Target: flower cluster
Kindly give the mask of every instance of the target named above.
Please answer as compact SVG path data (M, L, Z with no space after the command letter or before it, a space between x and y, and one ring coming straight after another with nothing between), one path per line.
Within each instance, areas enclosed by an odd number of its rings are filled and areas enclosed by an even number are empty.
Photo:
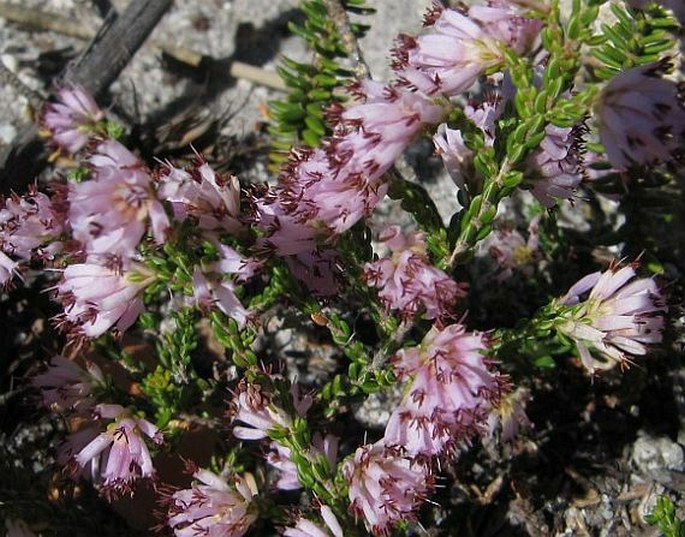
M635 280L636 272L632 265L621 267L613 266L604 272L595 272L584 277L571 287L566 295L558 301L563 306L569 306L562 313L556 325L557 330L574 341L583 364L591 372L613 368L616 364L627 365L630 361L630 355L645 355L648 351L646 345L660 342L664 321L660 313L666 310L660 299L660 293L653 279L645 278ZM580 298L589 292L586 299Z
M392 257L365 264L363 276L368 285L380 288L379 296L388 311L398 311L405 318L410 318L421 312L426 319L448 318L453 312L456 300L466 295L465 288L453 280L444 272L429 264L426 245L421 234L413 233L405 237L398 226L391 226L383 231L378 239L392 251Z
M133 484L140 479L151 479L155 477L155 471L149 451L144 439L145 435L155 444L160 445L163 439L159 429L147 420L133 416L129 411L119 405L109 404L98 404L94 411L97 420L115 420L107 425L106 430L93 438L74 455L73 462L81 469L88 467L93 478L102 488L106 496L114 496L131 493ZM86 429L85 438L92 434L92 430Z
M219 174L210 167L208 163L198 157L196 164L186 170L170 166L161 176L157 196L171 205L174 218L179 221L190 219L210 237L215 237L208 232L222 232L237 233L243 226L240 220L240 187L236 176Z
M142 264L130 261L125 262L119 257L95 256L88 262L69 265L64 271L62 280L57 286L58 295L66 310L59 318L59 323L66 330L77 336L83 336L91 338L98 337L113 328L122 332L131 326L144 310L141 294L145 288L155 280L155 274Z
M349 485L349 495L352 509L360 516L364 517L367 527L374 535L386 537L390 535L393 527L400 521L412 519L431 486L431 480L427 466L404 457L385 447L382 442L359 447L352 458L343 464L343 473Z
M492 371L484 355L486 349L483 335L478 333L468 333L463 325L453 324L440 329L434 326L425 337L419 347L401 349L392 360L399 379L407 382L406 393L399 406L394 410L386 427L384 441L386 446L400 448L413 457L421 456L430 457L443 455L453 450L483 426L493 405L500 399L504 382L503 378Z
M195 153L183 165L145 159L112 137L105 115L80 87L65 88L45 110L42 125L54 144L75 157L56 162L74 169L55 178L47 191L10 196L0 204L0 285L44 262L49 268L42 277L63 308L53 322L66 333L74 361L59 355L30 384L42 391L42 404L63 416L70 434L58 450L57 461L88 480L108 499L135 493L141 480L152 481L165 506L163 524L178 537L239 537L275 526L286 537L340 537L346 534L388 537L416 519L434 485L434 470L449 464L478 436L507 443L529 426L525 403L535 395L526 359L541 365L574 346L590 373L625 364L661 340L665 310L654 279L638 279L633 265L589 274L529 319L518 319L518 306L500 316L515 329L493 326L485 285L506 298L513 286L500 285L515 272L549 286L568 260L551 230L560 206L580 205L579 188L602 195L600 186L644 172L644 182L651 178L646 167L676 159L681 150L685 119L680 86L666 77L670 65L624 54L638 65L604 81L621 68L585 70L585 56L627 66L592 43L614 39L603 26L592 38L578 23L597 17L596 3L573 2L569 16L538 0L485 0L485 5L431 8L420 36L399 36L393 55L393 79L386 83L358 79L347 87L351 99L316 111L331 130L318 147L293 148L275 184L246 185ZM431 140L454 184L445 186L463 206L446 222L422 185L400 176L402 154L420 138ZM183 489L169 487L179 477L164 475L165 465L152 463L164 429L170 456L196 429L226 438L206 443L212 459L198 455ZM305 376L308 392L303 395L296 380L303 363L281 341L283 322L309 343L323 342L334 368ZM368 431L355 411L367 395L394 391L398 402ZM94 348L117 360L128 383L124 391L88 361ZM396 201L373 244L374 213L389 193ZM480 240L498 268L475 274L482 265L470 265ZM129 352L129 341L140 336L157 351L142 358ZM527 237L512 228L524 214L529 225ZM501 203L519 188L532 191L508 205ZM662 51L665 18L651 46ZM456 317L468 307L478 304L478 315ZM341 97L331 81L326 91L332 101ZM295 105L287 110L309 114L313 107ZM601 163L613 168L599 181Z
M85 370L74 362L60 355L56 355L51 359L49 367L44 373L37 375L31 379L31 385L41 390L42 402L44 406L56 412L65 413L85 414L91 411L94 405L93 390L95 386L104 383L104 377L99 367L94 362L87 362Z
M426 24L434 32L424 34L416 38L402 34L395 50L395 69L408 84L430 94L439 92L447 96L454 96L469 90L482 74L501 66L504 61L504 49L507 45L522 54L530 49L541 27L541 22L525 17L519 9L507 2L495 0L486 6L473 6L465 13L436 6L426 19Z
M62 87L57 94L57 102L48 104L45 109L42 118L43 126L53 143L60 148L64 149L71 154L75 154L87 145L98 123L104 119L104 113L98 107L91 95L80 86Z
M151 177L137 158L119 142L107 140L97 146L97 151L89 160L93 170L94 179L70 185L69 197L69 219L74 238L80 241L88 254L105 254L118 255L125 258L131 257L147 230L146 221L150 221L155 241L162 244L169 226L168 218L151 185Z
M64 216L59 203L54 205L49 197L32 186L26 196L13 195L6 199L0 199L0 285L6 284L12 279L13 275L18 274L20 266L34 258L42 260L50 260L61 250L62 245L59 239L64 229Z
M398 455L384 446L382 441L357 448L353 459L346 461L343 467L343 473L349 485L349 495L353 510L365 519L368 528L374 535L389 536L393 526L402 520L410 520L431 486L427 466Z
M443 109L420 94L396 87L365 81L351 89L362 102L336 112L337 126L333 137L325 141L322 149L295 151L280 179L278 187L258 203L258 223L269 233L262 246L280 256L293 256L307 267L316 262L319 272L330 273L333 267L327 261L326 250L320 251L319 245L332 244L336 237L349 229L362 218L368 216L388 191L384 175L425 124L438 123L444 113ZM324 294L336 290L329 277L317 277L311 270L304 281L315 291ZM328 285L316 283L323 279Z
M198 481L189 489L176 491L169 500L168 523L177 537L240 537L245 534L256 519L258 514L253 501L258 492L254 479L249 473L244 476L234 475L229 481L205 469L200 469L192 475Z
M597 102L597 113L600 130L600 139L605 148L608 159L615 168L621 170L637 165L649 165L659 162L668 162L681 153L685 136L685 108L681 89L673 81L664 79L663 75L669 67L668 60L634 68L620 73L609 82L603 90Z

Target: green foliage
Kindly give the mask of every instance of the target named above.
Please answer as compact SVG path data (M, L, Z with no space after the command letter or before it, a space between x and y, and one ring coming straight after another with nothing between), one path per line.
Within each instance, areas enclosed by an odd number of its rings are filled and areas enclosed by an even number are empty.
M666 496L660 496L657 501L654 511L645 517L646 521L651 525L658 525L658 526L664 537L685 537L685 522L677 517L675 505L671 499Z
M157 426L164 427L180 411L193 390L194 385L198 378L192 364L192 354L197 349L199 341L196 327L197 321L197 311L188 308L171 313L168 321L171 327L168 331L160 335L156 345L156 355L159 361L155 369L144 377L142 383L142 390L155 408Z
M325 117L325 111L331 104L342 101L342 96L335 90L350 83L354 78L354 71L345 65L345 59L350 59L350 51L344 36L340 35L339 29L329 13L326 0L302 0L301 8L306 18L302 25L290 23L290 30L305 40L313 55L311 62L305 63L285 58L277 71L291 92L286 99L270 102L269 115L273 122L268 129L273 138L271 160L276 167L285 161L292 146L303 144L312 147L318 146L322 138L331 132ZM349 13L366 14L374 11L361 0L340 0L341 7ZM354 37L362 37L368 27L357 23L350 23L349 28Z
M215 336L222 345L231 352L231 358L235 365L241 368L255 367L258 363L258 358L254 351L250 348L256 337L255 332L248 328L240 330L235 320L227 316L218 310L214 310L209 315L209 320Z
M644 10L635 10L612 3L610 8L617 21L613 24L601 24L602 33L588 37L587 43L592 45L591 54L603 64L593 72L602 80L609 80L622 70L658 61L667 53L675 50L676 45L673 32L677 30L678 23L667 10L653 3Z

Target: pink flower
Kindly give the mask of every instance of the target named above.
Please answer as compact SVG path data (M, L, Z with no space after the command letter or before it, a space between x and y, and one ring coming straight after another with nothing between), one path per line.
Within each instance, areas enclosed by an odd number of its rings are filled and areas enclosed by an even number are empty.
M410 318L421 312L426 319L432 319L449 317L452 313L457 299L465 296L465 289L454 281L444 272L432 266L429 262L426 245L421 234L413 233L405 237L398 226L390 226L381 233L379 240L387 245L392 253L392 257L365 264L363 276L368 285L380 288L379 296L388 311L393 310L399 311L403 317Z
M168 513L168 523L177 537L242 537L257 518L258 513L252 499L257 495L257 488L253 477L249 473L244 477L235 475L228 481L208 470L200 469L193 476L199 483L193 484L191 488L178 491L173 494Z
M494 436L496 431L499 430L499 436L502 442L512 442L518 435L522 429L529 429L532 425L526 413L526 407L531 398L530 392L524 388L519 388L514 391L503 396L491 413L488 420L488 428L491 437Z
M63 216L52 203L49 197L43 193L37 191L36 187L30 187L29 192L23 196L13 195L6 199L0 199L0 258L0 283L7 283L13 274L17 274L20 263L14 259L28 262L31 258L52 259L61 248L61 243L57 241L64 229L64 220Z
M550 208L556 206L557 198L572 199L576 189L582 182L580 150L580 139L577 129L556 127L550 124L545 127L546 135L536 150L527 158L526 183L532 187L532 193L545 207Z
M637 165L652 165L659 162L668 162L682 149L685 132L685 109L677 84L661 77L669 66L668 62L663 62L636 67L620 73L611 80L599 95L596 108L596 112L599 125L600 141L604 146L609 160L614 167L621 170Z
M332 537L343 537L344 535L342 528L330 507L322 505L320 510L323 521L324 519L325 528L322 528L320 525L302 517L299 518L294 528L287 528L282 535L285 537Z
M425 97L407 90L365 81L352 88L356 96L363 101L335 113L338 123L333 136L325 141L323 149L293 151L288 166L281 175L278 186L257 204L258 209L257 222L269 233L262 245L282 256L304 255L311 257L318 245L332 242L361 219L368 216L386 193L387 186L383 175L420 131L424 125L439 122L445 111Z
M266 438L270 430L277 429L289 429L292 425L292 418L285 410L274 403L270 394L262 390L261 385L242 382L238 386L239 394L234 400L235 413L234 420L241 421L250 427L234 426L233 433L236 437L245 440L256 440ZM296 411L300 416L304 416L312 403L311 396L307 395L300 397L297 386L293 383L291 391L293 399L293 405Z
M472 165L474 154L465 144L461 131L449 128L444 122L438 128L433 138L433 142L437 153L442 159L446 170L457 187L466 195L468 195L467 187L468 183L468 179L473 173Z
M95 407L96 415L101 419L111 419L116 420L108 425L107 430L99 435L76 454L75 461L81 468L94 464L98 469L102 487L107 494L130 494L132 485L139 479L154 477L155 472L148 449L143 437L146 436L156 444L161 444L162 436L158 429L151 423L144 419L133 416L124 408L118 405L100 404Z
M143 168L142 163L121 144L113 140L108 140L98 145L98 152L89 159L94 169L95 179L71 185L68 198L70 204L69 218L74 238L82 242L88 253L115 254L125 257L131 257L147 230L147 223L149 219L155 241L160 244L164 241L170 224L167 216L152 187L151 178Z
M539 246L539 237L538 228L540 220L539 216L532 219L528 227L528 236L526 240L521 233L515 229L497 229L485 239L484 243L490 256L497 262L497 281L502 282L512 277L515 272L520 272L526 277L532 277L541 260L541 254Z
M346 461L343 466L343 474L349 485L349 496L352 510L359 516L364 518L367 529L376 536L389 536L394 526L401 521L413 520L418 509L432 484L427 467L400 456L383 446L382 441L371 445L368 444L357 449L353 458Z
M160 186L157 194L160 200L170 202L173 210L174 218L180 221L190 218L202 229L208 231L226 231L234 233L243 227L238 218L240 214L240 184L235 176L218 174L205 162L198 157L198 162L193 166L185 170L180 169L170 166L167 172L160 177Z
M92 97L81 86L73 86L60 89L57 94L58 102L48 104L43 114L43 126L49 131L53 141L57 145L65 149L71 154L75 154L86 145L93 134L96 124L104 118L104 113L100 110Z
M282 490L295 490L302 487L298 477L297 466L292 462L290 449L275 442L271 442L270 446L270 450L266 457L267 462L279 471L279 477L275 484L276 488ZM323 437L318 433L314 433L312 443L307 452L299 453L313 462L315 458L320 455L324 455L328 461L329 468L335 468L337 460L338 443L339 439L336 436L329 434Z
M215 306L226 315L235 320L240 328L244 327L247 321L249 313L244 307L235 294L235 285L230 281L225 279L221 273L204 273L200 267L195 267L193 275L193 282L194 300L199 307L205 311L211 311Z
M297 468L296 464L291 460L291 450L275 441L270 442L270 449L266 457L266 461L278 471L278 478L274 484L275 488L281 490L299 490L302 486L298 477Z
M571 287L567 294L558 301L561 306L572 306L562 309L556 325L556 330L575 341L583 365L592 373L612 368L618 363L623 365L630 362L630 355L646 355L647 345L661 342L664 319L659 313L665 311L665 306L661 303L659 291L654 281L648 278L635 279L636 273L632 265L621 268L613 266L603 273L596 272L584 277ZM580 299L589 291L587 298Z
M351 180L359 172L368 179L372 188L376 185L376 181L388 170L425 125L433 125L441 122L446 113L445 109L420 93L408 91L404 88L379 84L366 79L350 89L361 102L350 106L342 111L340 120L328 151L334 166L345 172Z
M493 406L499 400L503 387L503 379L489 369L488 362L484 356L485 348L482 334L466 332L464 325L454 324L441 329L434 327L427 334L419 347L401 349L393 359L399 381L407 383L407 391L400 405L393 412L386 427L384 441L386 446L402 448L409 456L439 456L453 450L457 445L482 428Z
M509 87L510 81L505 77L503 84L498 92L488 91L481 102L470 100L464 107L464 115L479 128L483 132L484 143L486 147L492 147L496 138L497 122L501 117L506 103L514 97L515 89Z
M468 11L468 16L479 23L485 32L512 49L518 54L524 54L530 52L537 40L542 27L542 21L525 17L523 11L512 2L505 0L490 0L487 6L479 5L472 5Z
M95 425L81 428L71 433L61 445L57 448L56 459L59 464L66 467L74 477L80 474L86 479L94 481L98 479L100 462L99 458L91 459L90 463L84 467L80 466L75 460L75 456L86 446L99 436L100 431Z
M97 258L83 263L69 265L64 271L62 280L57 286L58 295L64 305L65 310L59 321L67 328L74 330L76 334L92 338L98 337L114 326L118 331L124 331L133 324L144 308L140 293L155 280L155 275L147 267L133 262L123 263L119 261Z
M322 148L314 150L294 150L276 188L256 203L256 222L267 234L260 242L261 250L285 257L294 274L319 296L337 292L337 255L327 248L360 220L370 215L387 191L385 173L426 124L438 123L446 112L424 96L400 88L364 81L351 89L362 102L330 112L337 123L333 136L324 141Z
M504 62L503 48L499 41L500 35L492 35L484 27L471 17L452 9L437 9L430 16L432 33L422 35L416 38L402 35L394 52L396 60L394 68L408 83L422 91L432 94L438 92L451 96L457 95L470 89L480 76L488 70L500 65Z
M60 355L56 355L51 360L47 371L31 379L31 385L40 389L42 393L42 404L56 412L63 413L67 411L72 411L78 414L91 411L94 400L91 396L94 386L104 383L104 377L98 366L92 362L87 362L85 370L74 362Z

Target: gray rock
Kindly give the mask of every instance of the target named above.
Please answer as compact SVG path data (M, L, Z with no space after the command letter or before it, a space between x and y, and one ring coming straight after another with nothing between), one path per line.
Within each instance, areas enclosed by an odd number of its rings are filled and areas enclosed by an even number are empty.
M682 446L666 437L652 437L648 435L643 435L638 438L634 444L631 456L631 461L636 465L638 469L645 473L650 474L664 470L663 469L681 472L685 471L685 456Z

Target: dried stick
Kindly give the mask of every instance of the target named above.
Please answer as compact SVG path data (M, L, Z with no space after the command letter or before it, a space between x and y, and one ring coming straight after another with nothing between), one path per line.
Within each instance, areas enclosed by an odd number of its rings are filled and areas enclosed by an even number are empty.
M369 77L369 70L368 66L365 62L356 37L351 28L348 14L340 0L324 0L325 5L329 16L335 25L346 53L353 64L353 71L356 78L361 79Z
M12 22L36 29L54 31L61 34L82 39L92 39L94 33L91 29L84 26L74 19L61 15L44 12L19 5L0 3L0 17Z
M102 27L81 57L74 65L67 68L64 78L69 82L80 84L96 97L100 96L118 76L158 23L171 4L171 0L132 0L122 14L118 18L112 9L105 19Z

